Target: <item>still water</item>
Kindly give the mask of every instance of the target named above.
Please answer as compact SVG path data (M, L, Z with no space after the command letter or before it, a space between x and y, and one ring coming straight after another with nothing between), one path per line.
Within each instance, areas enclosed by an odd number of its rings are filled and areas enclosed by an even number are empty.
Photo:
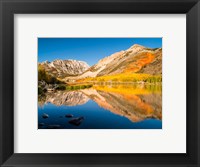
M79 90L69 91L62 91L50 92L46 93L43 97L39 97L38 106L38 129L162 129L162 87L159 85L118 85L112 86L93 86L92 88Z

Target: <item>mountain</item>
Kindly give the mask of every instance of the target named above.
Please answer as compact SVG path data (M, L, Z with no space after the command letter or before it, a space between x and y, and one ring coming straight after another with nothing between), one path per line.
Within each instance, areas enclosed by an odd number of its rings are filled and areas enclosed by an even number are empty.
M136 44L127 49L117 52L111 55L100 60L94 65L90 67L86 62L74 60L55 60L51 62L46 61L38 64L48 73L57 78L60 78L67 82L76 80L81 79L95 77L106 76L120 74L128 74L136 73L145 74L158 75L162 74L162 48L156 48L152 49Z
M52 75L53 76L58 78L62 78L70 76L76 76L81 74L86 71L89 67L89 66L86 62L82 61L72 60L55 60L51 62L46 61L38 64L40 67L44 68L47 73Z
M94 65L87 69L84 73L79 76L75 78L69 78L72 79L80 79L90 77L96 77L108 75L112 75L126 73L124 74L135 73L143 73L147 74L156 75L162 74L162 48L154 48L156 49L147 48L143 46L136 44L135 44L128 49L123 51L117 52L113 54L98 61L98 63ZM67 76L66 80L69 79Z

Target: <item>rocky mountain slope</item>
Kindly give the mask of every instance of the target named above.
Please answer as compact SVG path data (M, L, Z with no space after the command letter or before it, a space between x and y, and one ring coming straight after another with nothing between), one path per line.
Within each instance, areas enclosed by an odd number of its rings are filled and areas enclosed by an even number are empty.
M47 73L52 75L53 76L58 78L62 78L72 76L76 76L81 74L86 71L89 67L89 66L86 62L74 60L55 60L51 62L46 61L38 64L43 68L44 68Z
M124 73L128 74L129 73L142 73L155 75L162 74L162 48L154 48L156 49L147 48L143 46L135 44L135 45L124 51L117 52L109 56L102 59L96 64L87 69L84 73L79 76L75 78L71 78L72 79L80 79L90 77L95 77L108 75L112 75ZM67 76L66 80L69 79Z

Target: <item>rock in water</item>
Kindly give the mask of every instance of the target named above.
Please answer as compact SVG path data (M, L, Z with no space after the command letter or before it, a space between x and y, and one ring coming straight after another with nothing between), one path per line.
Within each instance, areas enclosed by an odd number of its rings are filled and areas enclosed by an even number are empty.
M84 117L80 117L72 119L69 121L69 123L74 125L79 126L84 119Z
M71 114L66 114L65 117L70 118L74 116Z
M39 123L39 126L44 126L46 124L42 123Z
M60 129L60 125L50 125L46 128L51 129Z
M49 118L49 115L44 113L42 116L44 119Z

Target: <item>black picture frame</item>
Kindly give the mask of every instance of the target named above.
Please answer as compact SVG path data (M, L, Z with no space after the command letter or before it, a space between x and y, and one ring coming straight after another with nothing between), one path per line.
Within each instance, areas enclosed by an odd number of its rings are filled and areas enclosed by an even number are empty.
M199 72L200 70L200 41L200 4L198 0L0 0L0 162L1 166L57 166L71 166L75 167L80 166L129 166L134 167L138 166L143 167L167 167L171 166L184 167L200 167L200 115L199 111L200 103L200 88L199 90L200 76ZM149 14L186 14L187 30L186 36L187 40L187 73L186 71L187 79L187 136L187 154L146 154L148 153L142 154L32 154L14 153L14 14L58 14L72 13L77 13L82 14L87 13L104 14L102 13L113 14L125 14L129 13L142 14L142 13Z

